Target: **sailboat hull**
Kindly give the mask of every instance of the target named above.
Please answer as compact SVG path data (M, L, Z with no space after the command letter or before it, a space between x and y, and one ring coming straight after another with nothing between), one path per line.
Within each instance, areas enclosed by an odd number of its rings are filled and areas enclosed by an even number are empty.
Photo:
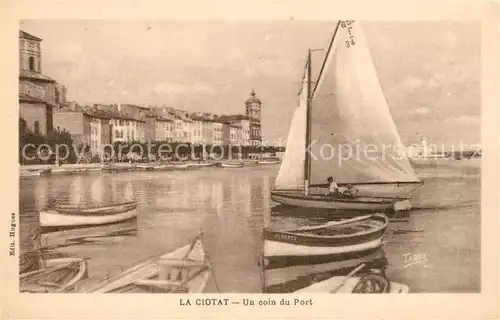
M352 184L358 189L360 196L373 197L384 197L398 199L409 199L411 196L411 192L420 186L420 183L389 183L385 184Z
M383 210L392 209L395 201L390 199L381 198L361 197L350 199L336 198L329 196L313 195L315 196L307 196L303 194L296 193L276 192L271 192L271 199L276 202L290 206L322 209L343 210L365 210L369 211L374 210Z

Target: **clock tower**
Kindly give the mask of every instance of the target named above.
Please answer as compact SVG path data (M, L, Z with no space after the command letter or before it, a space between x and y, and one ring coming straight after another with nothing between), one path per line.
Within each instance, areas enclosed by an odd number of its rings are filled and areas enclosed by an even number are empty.
M256 146L260 146L262 141L261 136L261 110L262 102L258 99L254 90L252 89L250 96L245 102L246 108L246 115L250 121L250 141L251 145Z

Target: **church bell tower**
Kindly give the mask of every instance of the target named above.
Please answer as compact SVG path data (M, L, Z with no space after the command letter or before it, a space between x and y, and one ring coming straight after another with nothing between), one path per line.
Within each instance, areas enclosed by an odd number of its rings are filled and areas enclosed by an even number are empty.
M251 90L250 97L245 101L246 109L246 115L250 121L250 141L251 145L256 146L260 146L261 142L261 109L262 103L256 96L254 89Z

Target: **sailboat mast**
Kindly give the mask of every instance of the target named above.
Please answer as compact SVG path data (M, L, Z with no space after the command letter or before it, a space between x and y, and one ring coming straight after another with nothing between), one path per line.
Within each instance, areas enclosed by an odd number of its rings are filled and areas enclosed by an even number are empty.
M325 69L327 62L327 60L333 48L334 41L338 32L342 20L339 20L337 24L330 42L321 68L313 91L311 95L312 98L317 89L323 76L323 73Z
M306 118L306 126L305 135L306 133L305 142L305 158L304 165L305 195L308 195L309 184L310 168L310 155L308 151L311 137L310 136L310 127L311 93L311 89L312 85L311 80L311 49L308 50L307 71L307 95Z

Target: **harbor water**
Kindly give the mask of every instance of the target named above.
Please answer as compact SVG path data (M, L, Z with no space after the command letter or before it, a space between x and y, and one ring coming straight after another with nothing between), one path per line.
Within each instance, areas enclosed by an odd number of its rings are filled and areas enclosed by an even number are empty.
M262 292L262 276L259 265L262 252L261 232L264 225L277 228L319 223L326 218L287 214L269 197L279 165L254 165L241 168L206 168L182 171L105 173L100 171L70 175L20 178L20 220L21 254L32 251L34 239L40 234L38 211L51 204L106 204L131 200L138 201L138 219L116 225L44 234L40 236L41 247L50 247L53 254L68 255L88 258L88 277L79 288L85 292L104 279L118 274L134 264L174 250L188 243L202 230L205 250L211 259L214 275L207 292ZM480 292L480 220L480 165L465 160L433 165L420 165L415 169L425 184L413 192L412 211L390 216L383 249L387 276L393 281L407 284L412 292L439 293Z

